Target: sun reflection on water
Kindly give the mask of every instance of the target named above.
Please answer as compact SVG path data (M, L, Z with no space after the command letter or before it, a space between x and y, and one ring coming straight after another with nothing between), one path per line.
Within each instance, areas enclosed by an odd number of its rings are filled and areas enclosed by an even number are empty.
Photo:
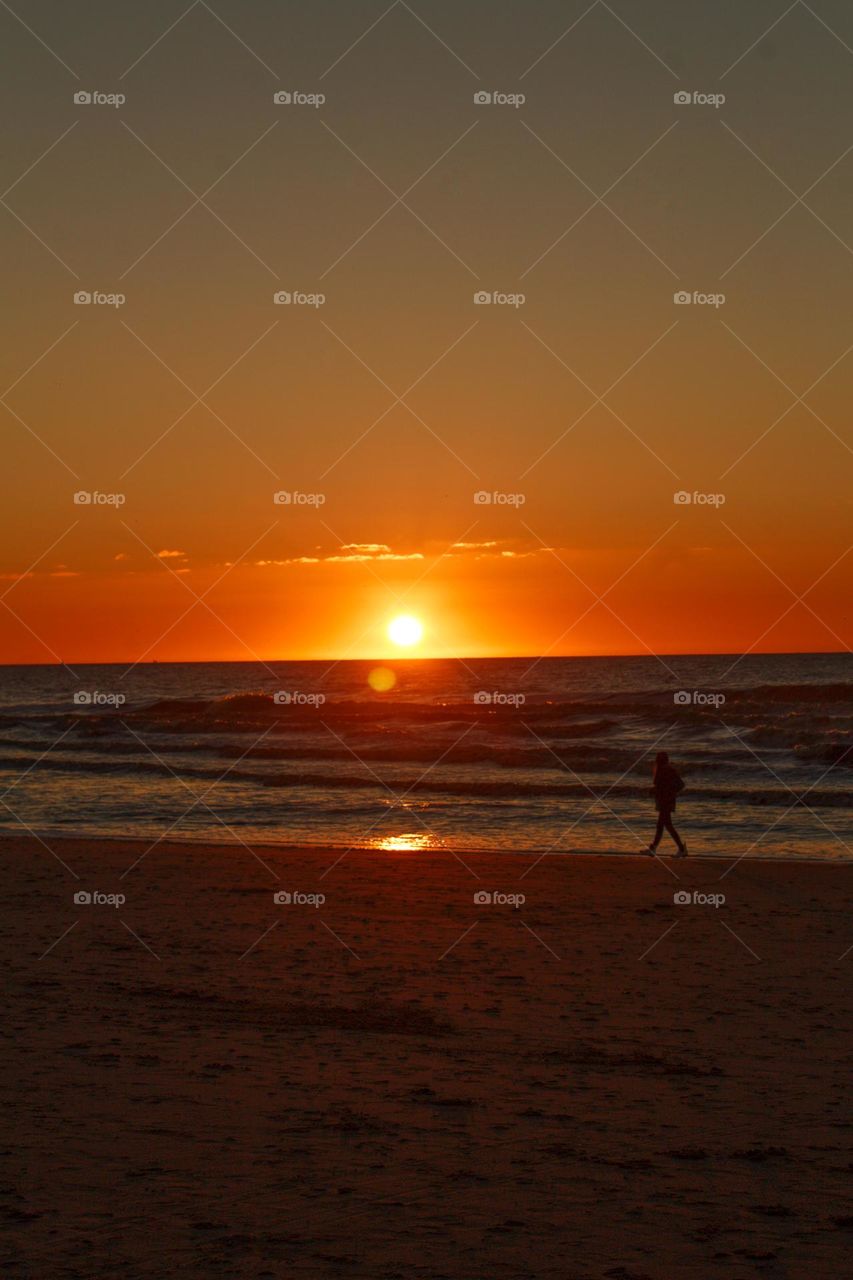
M422 832L418 833L403 833L395 835L381 837L374 841L372 847L387 852L419 852L440 848L441 844L439 840L428 833Z

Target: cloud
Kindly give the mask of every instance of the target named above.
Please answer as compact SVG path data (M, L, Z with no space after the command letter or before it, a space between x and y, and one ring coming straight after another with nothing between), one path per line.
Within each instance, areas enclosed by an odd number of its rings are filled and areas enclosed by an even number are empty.
M181 550L175 550L165 549L157 552L158 558L162 559L185 558L187 554Z

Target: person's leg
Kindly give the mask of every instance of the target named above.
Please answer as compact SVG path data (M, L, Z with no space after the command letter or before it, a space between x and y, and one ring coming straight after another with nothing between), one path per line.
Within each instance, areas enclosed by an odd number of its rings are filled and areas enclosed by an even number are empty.
M675 842L679 851L683 849L684 846L680 836L674 826L672 820L672 816L671 812L665 815L665 825L666 829Z
M655 835L649 847L653 850L656 850L662 837L664 826L665 815L659 811L658 815Z

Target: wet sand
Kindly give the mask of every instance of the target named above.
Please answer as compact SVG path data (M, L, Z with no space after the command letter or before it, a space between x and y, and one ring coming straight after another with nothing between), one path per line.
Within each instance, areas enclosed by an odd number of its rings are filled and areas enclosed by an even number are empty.
M339 853L168 843L148 842L0 840L8 1001L4 1030L3 1101L15 1119L4 1148L0 1194L8 1274L23 1277L322 1277L589 1280L834 1276L844 1273L853 1227L850 1077L853 866L756 863L716 861L503 856L358 852ZM526 897L526 902L474 902L476 892ZM127 899L74 904L79 891ZM672 895L697 891L707 899L677 905Z

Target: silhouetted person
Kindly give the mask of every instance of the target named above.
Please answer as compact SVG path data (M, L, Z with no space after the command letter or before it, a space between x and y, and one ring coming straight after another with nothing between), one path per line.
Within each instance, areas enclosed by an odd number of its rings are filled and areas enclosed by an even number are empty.
M669 760L668 753L661 751L656 756L653 778L655 802L658 813L657 827L654 838L648 849L649 853L655 854L665 828L677 845L677 856L686 856L687 849L672 822L672 814L676 807L677 796L684 789L684 782Z

